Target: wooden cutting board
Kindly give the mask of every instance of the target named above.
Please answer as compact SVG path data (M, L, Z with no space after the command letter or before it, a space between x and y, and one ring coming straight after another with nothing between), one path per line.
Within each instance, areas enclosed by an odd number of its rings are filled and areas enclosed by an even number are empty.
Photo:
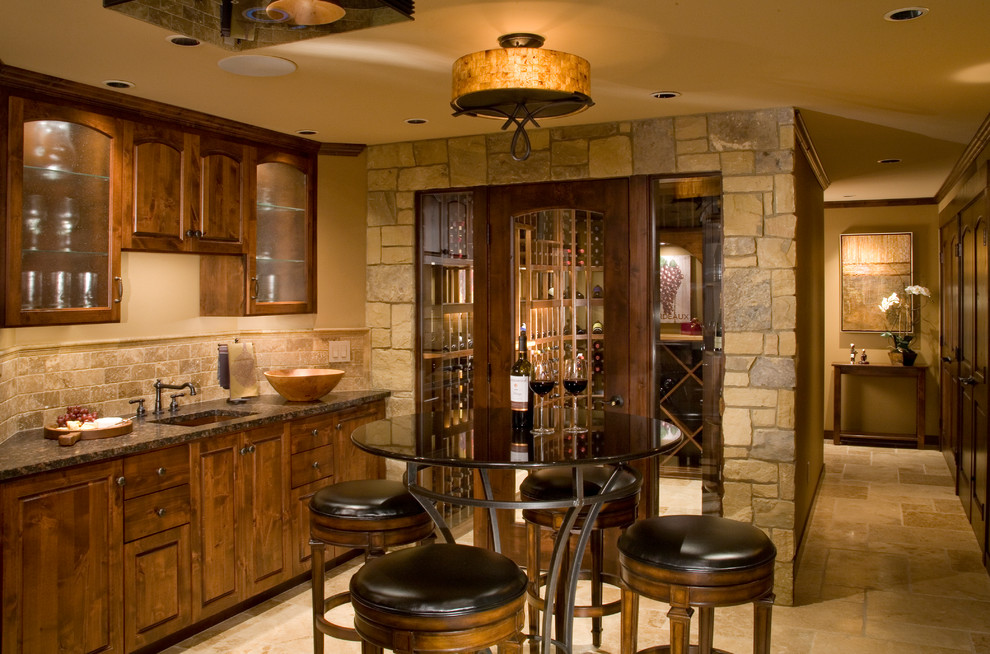
M44 430L45 438L58 440L60 445L71 445L80 440L92 440L120 436L129 433L133 430L133 422L129 419L109 427L83 430L58 427L54 425L45 425Z

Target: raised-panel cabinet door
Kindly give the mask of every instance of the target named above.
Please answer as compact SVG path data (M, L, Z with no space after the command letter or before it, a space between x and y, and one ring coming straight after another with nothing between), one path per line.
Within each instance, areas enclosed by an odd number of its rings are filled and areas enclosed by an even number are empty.
M290 485L285 473L288 467L287 444L283 448L283 424L277 424L244 432L239 453L240 482L239 525L248 596L267 589L288 578L289 558L286 552L284 534L287 492Z
M123 248L133 249L169 251L180 251L184 249L191 216L187 206L187 176L194 163L191 159L191 136L177 130L138 123L127 123L125 131L126 138L125 149L130 155L123 172L124 185L129 191L124 196Z
M253 164L254 148L210 137L201 137L197 145L198 177L196 181L193 232L198 252L241 254L245 251L245 230L246 216L253 198L253 190L247 171Z
M125 544L125 639L126 651L130 652L178 631L191 624L190 541L189 524L180 526Z
M103 654L123 651L122 492L117 482L121 475L121 462L114 461L76 467L63 471L41 474L2 485L3 537L3 623L0 635L0 649L6 654Z
M238 511L238 466L241 455L240 434L236 433L197 441L191 447L193 472L190 477L192 505L193 605L194 621L234 605L244 597L243 575L238 571L238 526L241 520L250 520Z
M365 479L378 479L384 477L384 459L365 452L356 447L351 440L351 435L356 427L385 418L384 404L377 403L351 412L344 411L333 417L332 427L335 434L335 455L334 460L336 481L343 481Z

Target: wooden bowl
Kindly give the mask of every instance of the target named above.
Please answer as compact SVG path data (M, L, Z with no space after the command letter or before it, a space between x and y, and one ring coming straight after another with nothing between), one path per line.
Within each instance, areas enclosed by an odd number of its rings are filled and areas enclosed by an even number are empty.
M266 371L265 376L276 391L287 400L300 402L317 400L330 392L337 384L344 375L344 371L332 369L282 369Z

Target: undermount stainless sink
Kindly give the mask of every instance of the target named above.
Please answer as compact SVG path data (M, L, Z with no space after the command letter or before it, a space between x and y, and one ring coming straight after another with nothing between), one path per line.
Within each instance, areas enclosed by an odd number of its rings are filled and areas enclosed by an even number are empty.
M249 416L255 414L252 412L227 410L224 409L212 409L179 416L171 416L152 420L149 422L178 426L185 426L190 427L225 422L237 418Z

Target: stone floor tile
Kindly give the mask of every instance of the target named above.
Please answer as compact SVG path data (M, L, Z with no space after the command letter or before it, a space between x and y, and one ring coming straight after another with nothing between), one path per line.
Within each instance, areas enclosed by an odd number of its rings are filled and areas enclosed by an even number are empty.
M970 531L971 527L964 515L929 512L905 511L903 521L903 525L911 527L936 528L966 531Z
M962 602L954 598L938 597L907 592L868 591L866 603L866 619L870 620L953 629L976 631L985 631L990 628L987 621L990 614L990 601L980 601L974 600Z
M902 524L902 507L901 503L882 500L836 498L834 506L833 518L838 515L845 522L877 524Z
M973 646L973 651L977 654L990 654L990 634L982 633L973 633L971 635Z
M832 549L829 555L824 580L824 586L843 586L851 588L880 589L906 586L909 581L909 565L907 557L902 555L877 552Z
M865 636L884 641L893 641L921 646L935 644L952 650L969 651L971 643L971 632L963 630L942 628L900 623L890 623L885 621L867 620Z
M875 467L871 465L850 464L846 464L843 471L843 479L848 481L857 480L855 481L886 482L895 483L899 481L899 477L897 469L893 468Z
M808 654L958 654L962 650L937 647L930 645L920 645L906 644L902 642L822 632L816 635L813 646Z

